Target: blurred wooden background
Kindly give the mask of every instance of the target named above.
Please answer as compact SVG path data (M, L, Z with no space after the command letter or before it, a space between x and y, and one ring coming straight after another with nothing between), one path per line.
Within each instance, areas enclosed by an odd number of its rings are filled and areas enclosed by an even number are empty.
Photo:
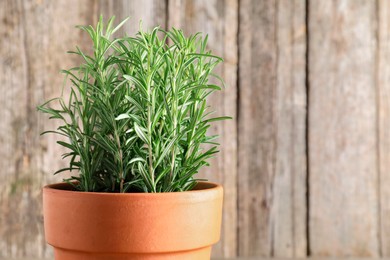
M137 31L139 18L143 20L144 28L160 25L164 28L175 26L190 34L199 31L209 34L209 48L226 60L220 71L227 84L227 89L210 100L220 115L231 115L235 119L216 125L213 130L221 135L222 151L202 175L225 186L224 222L221 241L214 249L214 257L252 256L289 257L324 256L360 256L369 257L390 256L390 1L380 0L131 0L104 1L90 0L0 0L0 258L52 258L51 248L45 244L42 225L40 189L44 184L62 180L60 176L53 177L52 173L63 163L60 159L61 150L55 144L55 136L38 137L41 131L56 126L42 115L37 113L35 107L43 101L60 94L63 78L58 70L75 65L79 61L66 53L77 45L85 49L91 45L86 34L74 28L75 25L95 24L100 13L107 17L115 14L119 20L127 16L133 17L124 29L129 34Z

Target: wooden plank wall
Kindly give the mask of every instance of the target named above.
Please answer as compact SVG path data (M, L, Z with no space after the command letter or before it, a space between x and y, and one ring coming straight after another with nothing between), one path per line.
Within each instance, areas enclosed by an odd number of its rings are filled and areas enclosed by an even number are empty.
M390 4L388 0L162 0L0 0L0 102L3 106L0 111L0 258L39 258L52 259L52 250L45 244L42 224L40 187L44 184L62 180L50 174L63 163L58 159L62 151L55 143L55 136L39 137L40 131L56 126L34 110L37 104L60 93L63 79L59 71L80 61L65 52L77 45L84 49L90 46L87 36L73 27L80 24L95 24L99 15L110 16L114 14L120 19L131 15L131 20L122 31L131 34L138 29L138 21L142 18L144 29L159 25L163 28L178 27L184 29L187 34L199 31L209 34L209 48L226 60L219 70L227 84L227 89L209 99L220 115L231 115L235 119L216 124L211 131L221 134L221 153L212 162L212 166L202 172L202 176L223 184L226 190L221 242L213 248L214 257L257 257L358 256L367 257L390 256Z
M240 1L239 46L239 85L238 146L239 242L238 255L249 256L255 255L268 256L289 256L302 257L306 255L306 135L305 121L306 115L305 61L305 3L301 1L246 1Z
M379 252L379 188L377 120L376 110L378 97L376 92L377 48L377 38L376 3L372 1L359 1L352 0L343 2L323 1L309 6L309 147L310 199L310 240L311 252L315 255L348 255L377 256Z

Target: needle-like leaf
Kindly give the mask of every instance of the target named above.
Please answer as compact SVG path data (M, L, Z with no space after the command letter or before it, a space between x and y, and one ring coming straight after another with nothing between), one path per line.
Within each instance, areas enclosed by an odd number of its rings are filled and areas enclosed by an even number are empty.
M114 27L114 16L105 24L101 15L96 26L78 26L91 37L92 51L84 51L77 47L75 51L68 52L80 56L83 63L78 66L62 71L68 81L64 88L68 88L69 96L52 99L38 107L39 111L48 114L50 119L55 119L62 123L56 130L50 130L42 133L54 133L68 139L56 142L66 150L62 159L68 159L69 165L56 171L55 174L67 171L78 173L65 180L77 189L84 191L119 192L171 192L192 189L198 180L194 177L203 167L209 165L208 160L218 152L216 139L218 135L207 135L212 122L231 118L223 116L210 117L211 112L206 100L209 95L222 89L224 83L221 77L212 71L223 59L211 53L207 48L207 35L204 37L199 33L186 37L182 31L174 28L169 31L165 31L157 27L150 32L139 31L134 37L118 37L112 40L112 35L124 25L127 18Z

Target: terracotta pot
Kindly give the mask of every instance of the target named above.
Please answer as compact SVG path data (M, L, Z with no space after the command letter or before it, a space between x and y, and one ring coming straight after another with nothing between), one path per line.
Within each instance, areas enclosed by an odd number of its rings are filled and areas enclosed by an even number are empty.
M103 193L70 191L70 185L63 183L49 185L43 188L43 201L45 236L48 243L54 247L56 260L85 260L90 259L99 260L106 259L115 260L166 259L195 260L210 259L211 246L219 240L221 223L223 192L222 187L216 184L207 182L200 182L194 190L183 192L161 193Z

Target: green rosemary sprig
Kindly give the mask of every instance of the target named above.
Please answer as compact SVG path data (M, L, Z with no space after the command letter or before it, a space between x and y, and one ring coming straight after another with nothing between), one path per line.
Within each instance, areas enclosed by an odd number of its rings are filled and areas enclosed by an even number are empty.
M89 26L78 27L88 33L93 43L93 55L89 56L78 48L72 53L81 57L84 62L80 66L63 71L71 83L69 96L56 98L41 105L37 109L64 123L56 130L43 133L56 133L67 137L68 142L58 141L58 144L64 146L68 151L62 158L70 157L69 166L59 170L55 173L77 170L78 174L66 180L81 191L132 192L166 192L191 190L197 182L195 175L217 151L218 143L214 142L217 136L208 136L207 132L211 122L225 119L229 117L211 118L207 100L208 95L222 88L210 83L211 78L221 79L213 73L213 69L223 60L206 49L207 39L198 34L186 38L181 30L165 31L157 27L150 32L139 31L136 36L111 39L113 33L119 29L126 21L121 22L117 27L112 28L114 17L109 20L106 27L101 16L96 28ZM60 108L56 109L49 106L54 102L58 103ZM173 42L171 45L167 44L169 38Z

